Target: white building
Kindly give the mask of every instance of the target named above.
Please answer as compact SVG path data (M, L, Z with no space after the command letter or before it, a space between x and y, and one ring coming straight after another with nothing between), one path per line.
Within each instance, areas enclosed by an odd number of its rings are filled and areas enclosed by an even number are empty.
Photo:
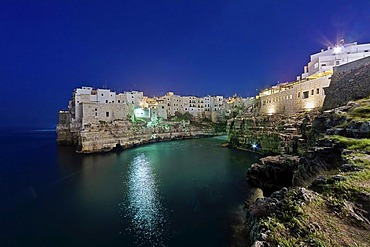
M145 97L142 92L136 91L126 92L117 94L117 93L108 89L94 89L91 87L82 87L74 90L72 97L69 103L69 109L71 122L77 127L102 122L111 122L117 120L124 120L133 115L138 118L151 118L154 116L164 119L175 116L177 112L182 114L189 113L195 117L204 118L204 117L212 119L212 121L217 121L218 117L225 112L225 104L223 96L209 96L203 97L175 95L172 91L163 96L151 98Z
M344 42L342 39L341 43L333 47L330 47L326 50L321 50L321 52L314 54L310 56L310 61L304 68L304 72L301 77L303 79L311 79L318 78L319 74L323 74L332 73L333 67L342 65L365 57L370 56L370 44L357 44L357 42L352 43L348 44L344 44Z

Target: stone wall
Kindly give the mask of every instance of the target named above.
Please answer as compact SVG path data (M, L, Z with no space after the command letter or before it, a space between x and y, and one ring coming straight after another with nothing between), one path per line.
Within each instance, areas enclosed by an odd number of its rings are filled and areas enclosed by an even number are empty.
M327 87L330 83L330 76L324 76L319 78L301 82L283 87L282 85L280 89L272 89L272 94L268 95L264 95L260 97L261 106L259 112L262 114L280 114L291 115L303 111L310 111L315 109L319 109L322 107L325 97L323 88Z
M108 103L110 104L102 103L82 103L82 113L84 117L82 119L82 126L84 126L90 124L102 122L110 122L116 120L122 120L126 119L129 112L126 104L118 103Z
M355 100L366 97L370 95L370 56L359 60L339 67L335 69L330 85L325 90L326 97L323 106L323 110L333 109L334 108L345 105L347 102Z

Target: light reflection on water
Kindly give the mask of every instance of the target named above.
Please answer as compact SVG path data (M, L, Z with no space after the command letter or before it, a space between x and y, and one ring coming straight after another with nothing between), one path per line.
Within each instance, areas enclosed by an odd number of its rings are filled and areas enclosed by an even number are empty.
M153 165L145 154L139 152L130 163L128 169L128 176L124 178L124 185L128 192L127 197L122 201L123 210L122 214L126 221L130 222L129 226L125 230L134 236L134 244L138 246L164 246L164 243L168 234L168 217L166 209L162 204L160 194L158 188L158 181L153 169Z

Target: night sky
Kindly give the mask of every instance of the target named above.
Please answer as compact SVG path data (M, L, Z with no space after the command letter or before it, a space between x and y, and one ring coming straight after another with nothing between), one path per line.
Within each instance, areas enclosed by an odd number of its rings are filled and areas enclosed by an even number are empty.
M348 42L370 43L370 0L343 1L305 0L266 0L244 1L158 0L105 1L85 0L57 1L51 0L37 1L29 0L9 1L0 0L0 97L1 109L0 126L24 126L41 128L56 127L58 110L66 108L74 88L83 86L106 87L117 91L138 90L149 96L162 95L169 91L184 95L204 96L209 94L229 96L235 93L242 96L254 96L260 90L276 83L294 80L301 73L311 54L343 38Z

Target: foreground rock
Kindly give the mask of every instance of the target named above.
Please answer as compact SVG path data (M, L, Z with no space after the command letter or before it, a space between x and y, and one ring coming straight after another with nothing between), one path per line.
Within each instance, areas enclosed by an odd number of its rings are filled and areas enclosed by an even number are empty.
M248 181L252 186L260 188L265 191L272 191L277 190L285 186L291 186L292 184L294 172L298 170L298 167L300 163L300 157L288 155L285 156L279 155L275 156L268 156L260 159L260 163L256 163L251 166L247 173L247 177Z
M294 155L288 155L284 153L274 156L267 156L251 167L247 174L248 181L251 185L263 189L254 189L259 193L253 193L245 205L246 217L246 232L245 236L248 240L249 246L370 246L370 145L368 125L370 118L370 99L365 99L355 102L351 102L346 106L325 112L312 120L312 128L306 133L306 137L315 140L315 145L306 145L306 152Z

